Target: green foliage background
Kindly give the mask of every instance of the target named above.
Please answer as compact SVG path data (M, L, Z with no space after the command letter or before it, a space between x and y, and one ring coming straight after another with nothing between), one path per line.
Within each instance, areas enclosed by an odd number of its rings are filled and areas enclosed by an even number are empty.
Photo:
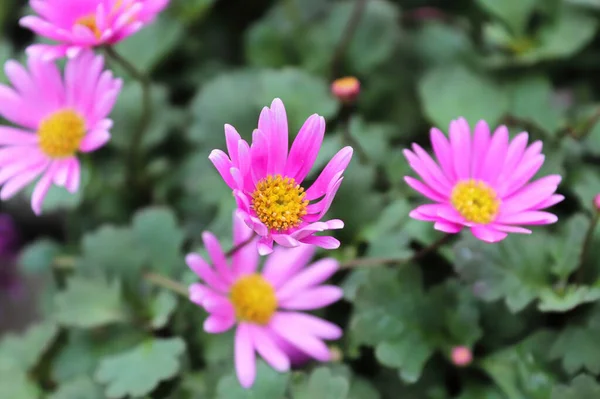
M591 200L600 190L600 36L600 0L367 0L346 50L334 57L358 0L174 0L157 22L117 46L118 51L151 76L154 112L142 144L143 163L141 185L133 189L127 182L128 147L142 112L140 86L113 63L111 67L127 82L112 115L115 122L111 144L84 160L83 190L74 197L54 188L45 203L45 214L56 214L54 234L37 234L20 255L23 274L49 280L37 293L40 320L23 332L4 336L0 342L0 399L98 399L102 398L235 399L595 399L600 398L600 229L588 230L595 211ZM559 190L567 199L553 210L561 218L556 226L535 228L532 236L510 237L495 246L478 242L465 233L417 261L396 266L358 267L338 273L333 280L344 287L345 299L321 313L344 328L345 336L332 346L338 356L330 365L311 364L287 374L278 374L260 362L255 387L243 391L232 372L232 334L208 335L201 328L206 313L186 300L144 279L144 273L155 272L183 282L196 281L183 262L184 253L201 249L200 232L210 230L229 244L234 198L206 157L213 148L224 148L223 123L231 123L248 140L260 112L275 96L284 99L293 136L308 115L319 112L329 123L318 166L348 141L360 144L329 215L346 221L341 249L326 253L344 262L363 257L407 258L442 237L430 224L408 219L408 212L423 200L402 181L411 172L401 153L412 141L428 146L428 129L434 125L445 131L450 120L464 115L472 125L482 117L492 125L507 124L513 135L526 129L532 138L543 140L546 162L540 174L559 173L564 177ZM34 39L16 23L29 9L20 2L5 1L0 7L0 60L24 58L23 49ZM363 88L355 108L342 107L328 89L333 78L355 74ZM449 360L452 347L465 345L474 351L474 362L459 369ZM343 135L348 114L350 137Z

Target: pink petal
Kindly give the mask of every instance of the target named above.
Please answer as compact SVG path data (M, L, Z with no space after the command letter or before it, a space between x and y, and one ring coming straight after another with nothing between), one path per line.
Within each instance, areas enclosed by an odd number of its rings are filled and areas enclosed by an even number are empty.
M404 150L403 153L408 162L410 167L414 170L424 183L430 187L435 189L435 191L444 196L449 197L452 188L448 183L444 183L436 178L432 173L423 163L416 155L409 150Z
M80 181L81 169L79 161L75 156L70 159L70 163L66 182L65 187L69 192L74 193L79 189Z
M202 284L198 283L194 283L189 286L188 291L190 300L198 305L203 306L203 301L208 297L222 295L215 292L215 291L208 287Z
M279 312L277 312L273 317L269 325L272 330L281 338L317 360L325 362L330 360L331 354L327 346L320 340L311 335L307 334L304 330L297 329L295 325L293 326L289 324L289 318Z
M343 177L341 177L342 172L339 172L330 183L325 196L319 202L308 205L307 210L308 214L318 214L317 219L322 218L328 211L343 180Z
M260 326L247 324L252 338L253 345L260 356L274 369L280 372L287 372L290 368L290 360L286 353L279 347L271 336L267 329Z
M37 177L47 168L47 164L42 164L20 173L11 178L4 184L0 193L0 199L7 200L13 196L22 189L30 183Z
M288 148L288 128L286 111L282 101L278 97L271 103L271 108L268 113L268 123L269 129L264 129L261 127L262 113L259 122L259 129L266 133L269 151L268 160L268 168L267 173L272 175L275 174L283 174L286 164Z
M316 250L315 246L307 245L301 245L295 248L286 248L280 247L276 248L270 256L266 259L262 274L264 278L271 282L276 289L282 285L289 277L293 275L307 264L313 256Z
M505 126L501 126L496 129L492 138L482 166L481 178L489 184L494 185L503 167L508 147L509 134L508 130Z
M352 157L353 151L352 147L344 147L332 158L312 185L308 189L306 192L306 199L312 201L325 195L329 186L330 181L341 171L344 171L348 165Z
M37 143L38 139L37 135L33 133L23 130L15 128L3 126L0 126L0 145L33 145Z
M565 198L563 195L557 194L553 194L553 195L546 199L542 201L538 204L531 208L536 210L543 209L550 207L558 203L562 202Z
M463 117L459 119L451 122L449 130L450 136L450 144L452 149L455 173L458 179L468 179L471 175L470 165L471 161L471 143L470 128L467 122Z
M526 186L518 192L507 199L503 201L500 213L502 215L508 215L529 209L544 199L549 197L555 193L557 187L561 180L561 176L557 175L551 175L542 178Z
M330 322L309 314L298 312L277 312L276 315L280 320L285 320L286 324L291 328L302 331L310 335L323 339L332 340L336 340L342 337L343 333L342 329L338 326Z
M234 166L238 166L238 143L241 139L240 135L234 127L226 123L224 128L225 132L226 144L229 156Z
M252 338L249 326L245 323L240 323L237 328L235 335L234 352L235 350L235 368L240 383L244 388L248 388L253 385L256 375L256 361L254 347L252 342Z
M275 242L283 247L292 248L296 247L300 245L300 242L288 234L272 234L272 237Z
M339 265L338 261L332 258L326 258L318 261L309 266L304 270L292 277L276 289L277 297L279 301L284 301L291 298L299 292L322 283L334 274L338 269Z
M295 179L298 184L301 184L312 168L320 150L324 136L325 130L325 119L315 113L306 120L293 143L287 161L284 174Z
M333 237L329 236L315 236L311 236L305 237L301 239L301 242L305 244L310 244L324 249L331 250L336 249L340 247L340 241Z
M195 274L196 274L212 288L225 294L228 290L229 286L221 277L221 276L214 272L212 268L207 264L201 256L197 254L192 253L187 255L185 259L186 263Z
M224 318L235 319L235 310L232 304L229 300L222 296L207 296L202 303L202 305L208 313Z
M521 161L526 148L529 136L525 131L519 134L510 142L507 153L503 168L500 174L500 178L501 182L504 178L510 178Z
M507 237L507 233L501 232L492 228L488 226L482 225L476 225L471 228L472 234L477 238L485 242L493 243L501 241Z
M453 165L452 152L448 141L445 136L440 130L436 128L432 128L430 131L430 138L431 142L434 152L444 174L449 181L454 181L456 178Z
M202 238L205 247L216 271L220 276L222 280L229 284L233 281L233 276L224 253L218 240L212 233L208 232L202 232Z
M435 222L434 227L436 230L448 233L453 234L457 233L461 231L463 226L462 225L448 222L444 222L438 221L439 222Z
M56 169L54 164L51 164L49 168L36 185L33 192L31 202L32 209L35 214L39 216L42 212L42 208L43 202L47 193L51 186L54 175Z
M409 176L405 176L404 179L409 186L427 198L437 202L442 202L447 200L447 198L430 187L420 181Z
M230 170L233 165L228 157L223 151L219 150L212 150L209 156L209 159L213 164L218 171L225 182L231 189L235 189L236 185L231 175Z
M503 232L509 233L526 234L531 234L532 232L531 230L516 226L510 226L494 223L493 223L489 225L489 226L494 229Z
M556 215L547 212L539 211L527 211L514 214L502 216L497 218L496 223L504 224L509 225L537 225L550 224L555 223L558 219Z
M266 237L262 237L258 240L257 244L257 248L259 255L264 256L271 254L273 251L273 241L272 237L268 236Z
M210 315L203 323L203 329L208 333L215 334L219 334L224 332L230 329L235 323L235 318L225 318L214 315Z
M521 162L510 177L503 181L500 181L496 191L499 197L506 197L511 195L515 192L523 187L539 170L543 164L545 159L544 155L537 155L536 157L532 158L525 162Z
M334 286L326 285L308 289L304 291L300 292L286 300L279 301L279 305L281 308L293 310L312 310L321 308L329 305L341 299L343 295L343 291L341 288Z
M253 131L252 142L250 149L250 153L252 168L252 179L254 184L267 176L267 169L269 145L265 133L258 129Z
M440 185L445 189L451 189L452 183L448 180L446 176L435 162L424 149L417 144L413 143L412 146L414 153L418 159L418 163L420 167L426 169L427 173Z
M480 179L485 173L482 169L482 167L486 157L491 137L489 126L484 120L480 120L475 127L474 132L472 155L471 175L475 179Z
M110 140L111 136L109 132L105 130L93 130L87 134L82 140L79 147L80 151L85 153L94 151L102 147Z
M238 277L245 274L250 274L255 273L258 265L259 257L256 249L256 245L254 242L250 242L236 251L232 257L232 269L234 277ZM233 224L233 241L236 246L245 242L249 237L254 236L254 231L249 228L238 211L234 213Z

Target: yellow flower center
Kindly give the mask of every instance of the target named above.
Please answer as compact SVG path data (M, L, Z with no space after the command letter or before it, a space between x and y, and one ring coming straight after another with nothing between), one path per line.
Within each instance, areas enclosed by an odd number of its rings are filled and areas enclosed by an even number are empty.
M452 191L450 200L455 209L468 221L479 224L486 224L494 220L499 210L500 202L494 190L484 182L479 180L470 179L457 183Z
M70 109L66 109L55 112L41 121L37 133L39 137L39 145L42 151L51 158L62 158L74 155L78 149L82 140L85 135L85 120L76 112Z
M79 25L84 26L91 30L94 35L99 40L102 34L102 33L98 28L96 22L95 14L90 14L79 18L76 22L76 24Z
M258 219L271 230L284 231L298 226L302 221L302 217L306 215L308 202L304 198L306 194L301 186L297 184L293 178L283 177L279 175L272 176L270 175L258 182L255 190L252 196L252 209L256 212Z
M269 322L278 305L274 287L259 274L252 274L241 278L232 286L230 294L230 299L235 310L237 319L243 321L264 325Z

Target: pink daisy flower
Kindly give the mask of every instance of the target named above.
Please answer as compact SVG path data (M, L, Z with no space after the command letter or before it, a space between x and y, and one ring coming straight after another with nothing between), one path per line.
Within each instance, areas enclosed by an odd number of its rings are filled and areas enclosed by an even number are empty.
M81 50L105 44L114 44L135 33L145 25L153 21L157 14L165 8L170 0L30 0L30 6L40 16L25 16L20 21L21 26L28 28L38 35L60 43L55 45L49 44L37 44L29 46L27 50L28 54L40 54L44 60L52 60L66 56L75 57Z
M314 236L317 232L343 228L344 222L338 219L320 221L328 210L343 179L342 175L351 160L353 151L351 147L345 147L332 158L315 181L306 191L302 184L316 160L325 132L325 119L315 113L309 117L301 128L288 153L288 129L286 112L281 99L274 99L270 108L264 107L258 120L258 128L253 133L252 146L242 139L233 126L225 125L226 142L229 155L220 150L213 150L209 158L233 192L244 221L261 237L257 244L259 253L264 256L272 251L273 241L285 247L295 247L302 243L311 244L328 249L337 249L341 243L331 236Z
M317 309L328 305L340 299L344 293L338 286L320 285L338 270L338 262L330 258L322 259L304 268L315 252L316 246L304 245L293 248L278 247L266 260L263 270L258 273L259 256L253 245L247 245L233 254L230 266L216 237L206 231L203 235L205 247L214 266L210 266L199 254L188 254L185 262L202 280L204 284L196 283L189 287L190 300L204 308L210 314L204 323L204 330L209 333L223 333L236 325L234 350L236 372L241 385L247 388L254 383L256 372L256 352L275 370L282 372L288 371L293 361L301 362L303 354L323 362L331 360L331 352L322 340L335 340L341 337L343 331L336 325L301 311ZM239 244L248 239L253 233L236 213L234 217L233 234L234 243Z
M520 226L551 224L558 220L555 215L542 210L562 201L565 197L555 193L562 177L558 175L550 175L529 183L530 179L537 173L544 161L541 142L537 141L528 146L528 133L522 132L510 141L508 129L504 126L498 127L492 136L486 121L478 121L472 137L469 125L464 118L450 122L450 140L437 128L431 129L431 143L439 165L418 144L412 144L413 151L405 150L404 154L410 165L423 181L406 176L405 180L411 187L435 203L419 206L410 213L411 217L419 220L435 222L434 228L449 233L459 233L464 226L470 228L473 235L482 241L497 242L506 238L508 233L530 234L531 231Z
M103 146L110 138L111 120L106 118L113 106L122 86L121 79L115 79L110 71L103 71L103 56L95 56L90 50L67 62L63 79L55 64L34 56L28 58L27 69L17 62L10 59L5 65L5 72L13 87L0 85L0 116L20 127L0 126L0 199L5 200L10 198L40 175L41 177L33 192L31 203L34 212L40 215L44 198L52 184L64 187L72 193L77 192L80 181L80 164L76 155L80 152L91 152Z

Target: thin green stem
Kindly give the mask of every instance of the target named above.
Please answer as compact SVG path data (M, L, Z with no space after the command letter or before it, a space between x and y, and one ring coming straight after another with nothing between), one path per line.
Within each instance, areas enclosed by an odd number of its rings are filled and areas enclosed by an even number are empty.
M593 240L595 228L600 220L600 212L596 211L592 217L583 242L579 260L579 269L577 273L577 281L581 282L583 280L585 271L584 266L585 261Z
M104 47L107 54L111 59L122 67L129 75L140 83L142 91L142 112L138 127L133 133L129 149L128 159L130 163L128 170L129 176L128 180L132 184L137 185L139 181L138 171L142 170L142 155L141 146L143 138L149 127L152 114L151 82L148 76L137 68L111 46Z
M189 298L188 290L186 286L169 278L159 274L152 272L147 272L142 276L148 281L155 285L168 289L186 298Z
M251 234L247 239L240 243L234 246L225 253L226 258L227 257L231 257L232 256L238 251L247 245L251 242L256 238L254 234Z
M330 69L330 76L332 80L336 78L338 74L346 51L351 42L351 41L363 15L368 0L355 0L354 8L347 23L340 40L336 47L331 60Z
M341 264L339 269L347 269L361 267L373 267L391 265L395 265L397 266L407 264L415 261L421 258L427 254L437 249L445 244L450 240L452 236L450 233L442 237L430 245L422 249L409 258L358 258Z

